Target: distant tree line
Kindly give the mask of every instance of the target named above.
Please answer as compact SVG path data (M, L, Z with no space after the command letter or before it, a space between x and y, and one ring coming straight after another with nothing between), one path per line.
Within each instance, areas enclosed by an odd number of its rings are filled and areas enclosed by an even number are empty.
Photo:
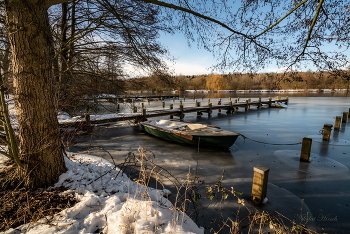
M219 74L198 75L186 76L154 75L146 77L125 80L125 86L126 90L155 91L177 90L181 91L186 90L211 90L215 91L222 90L269 90L292 89L349 89L350 85L350 71L339 70L331 72L311 72L313 71L301 72L275 73L233 73L218 75Z

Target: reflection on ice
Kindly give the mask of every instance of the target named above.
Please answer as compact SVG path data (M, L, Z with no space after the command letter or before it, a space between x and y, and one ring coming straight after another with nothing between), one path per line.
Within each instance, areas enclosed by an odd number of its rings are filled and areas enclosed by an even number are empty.
M311 138L312 138L313 141L318 142L329 142L330 145L334 145L343 146L350 145L350 140L334 138L331 138L330 141L324 141L322 135L310 135L306 137Z
M307 173L319 175L337 175L346 173L350 170L346 166L334 160L328 158L322 157L316 154L312 153L310 155L310 162L300 162L300 151L294 150L279 150L274 153L277 158L281 161L290 166L300 171Z

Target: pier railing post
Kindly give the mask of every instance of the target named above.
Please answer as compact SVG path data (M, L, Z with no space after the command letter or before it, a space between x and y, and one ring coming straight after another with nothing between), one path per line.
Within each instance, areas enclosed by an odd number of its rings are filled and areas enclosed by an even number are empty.
M329 141L330 140L330 136L333 125L331 124L324 124L323 135L323 140Z
M91 123L90 114L88 113L85 114L85 119L86 125L84 129L82 130L84 130L88 133L91 133L92 131L92 127Z
M170 104L170 108L172 111L173 107L173 104ZM170 115L170 119L173 119L173 115Z
M266 197L267 193L268 176L269 172L269 168L262 166L258 166L254 167L254 174L252 187L252 191L251 198L254 204L258 205L262 205L262 204Z
M247 99L246 102L245 110L248 111L246 110L250 109L250 104L249 106L250 99Z
M310 160L311 147L312 143L312 139L310 138L304 137L302 141L302 145L300 157L300 161L303 162L309 162Z
M182 119L184 118L183 108L183 106L181 103L180 108L180 117L179 115L180 119Z
M340 128L341 122L341 118L343 117L340 116L336 116L335 120L335 124L334 128L335 130L339 130Z
M208 117L210 117L212 113L212 103L209 103L208 106Z
M347 123L348 119L348 112L343 112L342 124L343 123Z

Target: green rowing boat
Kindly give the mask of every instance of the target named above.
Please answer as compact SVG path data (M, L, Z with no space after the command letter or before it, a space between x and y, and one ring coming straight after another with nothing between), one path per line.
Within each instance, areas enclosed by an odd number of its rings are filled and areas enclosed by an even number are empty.
M238 133L233 132L224 130L218 127L209 125L193 123L179 120L159 120L155 121L149 121L140 123L143 129L148 133L155 136L165 140L194 145L205 147L226 148L230 148L234 143L239 135Z

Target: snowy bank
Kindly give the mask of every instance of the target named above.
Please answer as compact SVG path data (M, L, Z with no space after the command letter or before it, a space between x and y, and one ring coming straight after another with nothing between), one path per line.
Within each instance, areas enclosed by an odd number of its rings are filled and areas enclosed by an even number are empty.
M132 181L118 168L106 160L95 156L70 153L65 159L68 171L60 176L59 180L54 187L66 186L69 189L66 193L74 193L79 202L74 206L63 211L55 215L53 219L50 219L50 224L47 223L47 219L42 219L35 223L26 224L14 229L7 230L4 234L9 234L26 233L31 234L68 233L102 233L106 234L117 233L158 233L195 234L204 233L204 229L199 227L185 214L177 210L164 196L168 194L168 190L158 190L140 185Z

